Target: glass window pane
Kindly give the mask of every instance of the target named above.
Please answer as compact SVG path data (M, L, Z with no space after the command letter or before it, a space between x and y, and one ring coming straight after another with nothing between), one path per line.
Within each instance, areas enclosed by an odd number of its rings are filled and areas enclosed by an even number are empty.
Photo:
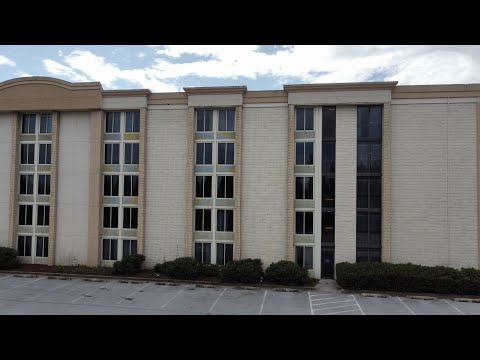
M314 186L313 181L313 177L304 177L305 195L305 199L313 199L313 188Z
M20 194L26 194L27 192L27 175L20 175Z
M335 142L323 142L322 145L322 173L334 173L335 171Z
M131 209L129 208L123 208L123 227L124 229L128 229L131 228Z
M203 197L203 181L204 177L202 176L196 176L196 193L195 193L197 198L199 198Z
M26 205L20 205L19 208L19 225L25 225L26 217Z
M218 164L225 164L225 160L226 156L225 151L226 153L226 143L218 143Z
M202 231L203 229L203 210L201 209L196 209L195 212L195 230L198 231Z
M314 115L313 108L306 108L305 111L305 130L313 130L314 128Z
M43 238L38 236L37 235L36 247L36 251L35 256L40 257L43 255Z
M35 144L30 144L27 146L28 156L28 164L34 164L35 156Z
M336 135L335 126L336 128L336 108L332 107L322 107L322 139L334 139Z
M213 197L212 196L212 176L205 176L204 179L205 184L204 187L204 197L209 198Z
M216 263L219 265L224 265L224 245L226 244L221 243L217 243L216 252Z
M233 109L229 109L231 110L227 110L227 131L235 131L235 110Z
M211 209L204 209L204 231L211 231L211 221L212 223L211 216Z
M109 228L110 226L110 208L108 207L104 207L103 212L103 227L105 228Z
M204 159L203 161L204 155L204 144L202 143L197 143L196 146L196 164L204 164Z
M132 164L139 164L139 143L134 143L133 146L133 155Z
M368 179L366 178L357 178L357 208L368 208Z
M212 131L213 129L213 110L206 110L205 113L205 131Z
M25 256L25 237L23 236L19 236L18 239L17 243L17 247L18 255L21 256Z
M381 249L369 249L369 261L372 262L380 262L381 260Z
M382 107L380 106L371 106L370 109L370 137L373 138L381 138L382 134Z
M335 213L332 211L325 211L323 212L322 213L322 221L321 226L322 230L321 237L321 243L324 244L334 244L334 236L335 230L334 232L335 220Z
M369 107L367 106L358 106L357 109L357 135L358 139L365 139L369 137Z
M46 147L46 164L51 164L51 144L47 144Z
M217 176L217 198L225 198L225 176Z
M362 245L364 246L368 245L368 214L364 213L357 213L357 247Z
M296 187L296 193L295 198L298 199L303 199L304 195L304 177L296 177L296 184L295 189Z
M226 131L226 119L227 115L226 114L226 110L219 110L219 116L218 131Z
M22 133L24 134L28 133L28 118L26 114L23 114L22 119Z
M304 262L304 267L309 270L312 269L313 269L313 247L305 247Z
M313 234L313 212L305 212L305 234Z
M306 142L305 145L305 164L308 165L313 165L313 161L314 157L313 150L314 149L313 142Z
M195 260L199 261L197 262L202 262L202 243L195 243Z
M123 255L123 258L129 255L130 255L130 240L123 240L123 247L122 251Z
M233 143L228 143L227 146L227 153L226 164L234 164L234 150L235 144Z
M111 247L110 254L110 259L113 260L117 260L118 244L118 240L114 239L111 239L111 244L110 242Z
M295 261L298 265L303 266L303 247L300 246L296 246L295 249Z
M112 159L111 157L112 145L110 144L105 144L104 148L105 148L104 160L105 164L111 164Z
M111 176L109 175L105 175L104 178L104 196L111 196Z
M134 175L136 176L131 176L132 182L132 195L130 196L138 196L138 179L139 179L138 175Z
M233 244L225 244L225 263L227 263L233 260Z
M140 132L140 113L141 112L137 111L135 112L134 113L134 117L133 132ZM136 245L136 240L135 243Z
M296 229L295 233L298 234L302 234L304 233L303 228L303 212L298 211L297 213L296 211Z
M304 108L296 108L296 130L304 130Z
M138 227L138 208L132 208L131 211L131 228L133 229L137 229Z
M125 132L132 132L133 130L133 113L131 112L126 112L126 119L125 128Z
M117 175L113 175L111 176L112 186L112 196L118 196L119 194L119 176Z
M381 143L374 143L370 144L370 172L373 173L381 173L382 148L382 147Z
M233 198L234 196L234 177L232 176L226 176L226 198Z
M364 248L358 248L357 246L356 257L356 262L367 262L368 260L368 250Z
M120 144L112 144L113 148L112 164L119 164L119 160Z
M217 210L217 231L225 231L225 210Z
M48 237L43 237L43 255L44 257L48 257Z
M26 236L25 239L25 256L31 256L31 247L32 237L30 236Z
M203 246L203 262L207 264L210 264L211 262L211 244L209 243L204 243Z
M130 143L125 143L124 146L124 163L127 164L132 164L132 144Z
M50 175L46 175L45 178L46 179L45 182L45 194L48 195L50 194ZM33 188L33 175L32 177L32 190Z
M380 209L381 207L381 179L379 178L371 178L370 181L370 208L376 209Z
M120 132L120 112L114 112L114 127L113 132L118 133Z
M118 222L118 214L119 208L117 207L112 207L111 210L111 227L113 228L117 228L119 227Z
M33 205L27 205L26 208L26 225L33 225Z
M45 114L41 114L40 131L40 133L46 133L47 131L47 115Z
M197 132L201 132L204 131L205 125L204 116L204 110L197 110L196 116L197 122Z
M205 143L205 164L212 164L212 143Z
M360 143L358 144L357 145L357 173L367 173L369 170L368 164L369 162L369 144L365 143Z
M331 176L322 176L322 207L330 208L334 208L335 206L335 177Z
M113 113L109 112L107 112L106 115L105 132L108 133L114 132L113 131Z
M225 231L232 232L233 232L233 210L226 210L226 220L225 227L226 225Z
M305 154L304 153L304 146L305 146L303 142L297 142L296 145L296 165L303 165L305 164L304 159Z
M137 240L131 240L130 243L131 249L130 254L132 255L136 255L137 253Z

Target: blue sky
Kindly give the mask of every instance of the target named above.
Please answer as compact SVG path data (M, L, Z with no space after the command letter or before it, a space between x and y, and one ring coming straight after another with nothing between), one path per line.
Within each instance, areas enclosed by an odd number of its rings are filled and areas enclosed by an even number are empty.
M71 81L100 81L105 89L147 88L155 92L181 91L183 87L192 86L246 85L251 90L282 89L283 84L302 83L321 83L367 81L397 81L401 84L419 84L480 83L480 46L476 45L267 45L157 45L150 46L90 45L67 45L61 46L23 45L19 46L0 46L0 81L23 76L49 76Z

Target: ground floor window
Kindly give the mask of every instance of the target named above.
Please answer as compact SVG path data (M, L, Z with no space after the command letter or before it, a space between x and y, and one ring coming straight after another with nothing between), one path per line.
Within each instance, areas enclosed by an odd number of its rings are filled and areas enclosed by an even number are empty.
M105 260L117 260L118 239L103 239L103 250L102 259Z
M197 242L199 243L195 243L195 259L199 262L207 264L211 264L211 244L209 243L205 243Z
M36 257L48 257L48 237L41 236L37 236L36 239Z
M216 264L220 265L224 265L228 262L233 260L233 244L231 244L217 243L217 247L216 248L217 252L216 257Z
M31 256L32 240L32 236L18 236L18 240L17 245L18 256Z
M123 240L123 257L125 257L129 255L136 255L137 253L137 240Z
M313 247L311 246L296 246L295 249L295 262L309 270L313 269Z

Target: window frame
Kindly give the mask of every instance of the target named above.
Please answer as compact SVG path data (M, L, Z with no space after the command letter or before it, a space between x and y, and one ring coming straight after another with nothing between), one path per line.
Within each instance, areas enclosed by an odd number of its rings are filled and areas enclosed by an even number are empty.
M19 176L19 195L34 195L35 193L35 173L20 173ZM26 177L25 190L27 192L22 192L22 177ZM28 180L31 176L32 180L32 191L30 194L28 191L29 184Z
M20 226L33 226L34 222L34 204L32 203L21 203L17 205L19 206L18 214L18 220L17 224ZM24 224L21 223L21 210L23 206L24 208ZM29 224L27 223L28 217L28 209L31 209L31 223Z
M32 255L33 235L18 234L17 237L17 244L16 248L19 257L31 257ZM30 254L25 254L27 247L27 237L30 243ZM23 251L20 251L20 238L23 238Z
M211 208L195 208L194 219L194 231L211 232L212 230L212 223L213 219L212 217L213 209ZM210 230L205 230L205 211L210 211ZM202 213L202 221L201 219L202 224L201 229L197 229L197 215L196 217L197 211L201 211Z
M120 147L121 143L119 142L104 142L104 165L120 165L122 160L121 159L121 149ZM116 163L113 162L114 156L113 156L115 152L114 150L117 146L118 150L118 162ZM110 154L110 158L112 162L108 163L107 160L107 149L110 145L111 149Z
M223 139L220 141L216 141L217 147L217 165L226 165L230 166L235 165L236 156L235 155L235 142L233 141L224 141ZM229 144L233 146L233 161L232 163L228 163L227 164ZM223 158L224 163L220 163L220 148L219 150L220 145L225 145L224 160Z
M35 113L22 113L21 130L21 134L24 135L35 135L37 132L37 120L36 122L37 114ZM27 116L29 117L28 124L28 132L24 132L24 122L25 116ZM31 126L30 117L33 116L34 118L33 128L33 132L29 131L31 130Z
M106 197L119 197L120 195L120 175L118 174L103 173L103 196ZM116 195L113 194L113 177L117 177L118 179L118 194ZM110 194L106 194L106 184L109 182L110 184ZM107 180L107 176L110 180L108 181Z
M215 246L216 248L216 256L215 263L218 265L224 265L229 262L234 260L233 259L233 246L234 244L230 242L226 242L220 241L221 242L216 242ZM231 247L231 259L228 261L226 261L227 247L230 249ZM223 246L222 257L221 256L222 261L221 262L217 261L219 260L219 245Z
M315 235L315 211L311 209L295 209L295 235ZM312 215L312 233L306 233L306 213L311 213ZM297 215L298 213L302 213L303 231L302 233L298 233L297 230Z
M107 134L121 134L121 129L122 129L121 125L122 111L105 111L105 126L104 133ZM112 114L112 131L109 131L108 126L108 114ZM118 131L114 131L115 129L115 114L119 114L118 119Z
M131 174L127 174L123 173L123 196L126 197L138 197L139 189L139 175ZM126 189L128 189L126 178L129 177L130 179L130 189L129 194L131 195L128 195ZM134 192L135 186L134 188L134 183L133 178L136 177L136 192ZM119 189L120 187L120 182L119 184Z
M122 206L122 229L127 229L129 230L138 229L138 207L134 206ZM129 217L128 215L129 220L129 224L127 224L126 223L125 219L127 219L126 212L129 212ZM135 220L134 222L134 218L136 218ZM124 226L128 225L128 227ZM133 226L136 225L135 227Z
M102 238L102 261L117 261L119 256L118 255L119 250L118 245L118 241L119 239L114 237L110 237L108 238ZM105 259L105 241L109 241L108 251L108 259ZM115 243L116 251L112 251L112 245L114 241ZM115 257L112 260L112 255L113 253Z
M195 241L194 244L194 259L198 262L200 262L204 264L212 264L212 246L213 242L203 241ZM204 250L205 245L209 245L210 247L209 256L209 260L207 263L204 258L204 254L206 253ZM201 247L201 257L202 257L200 261L199 260L196 255L197 255L197 245L200 245Z
M48 249L49 237L47 236L42 235L38 235L36 236L35 249L35 257L43 257L48 258ZM41 254L38 254L39 247L40 241L39 241L41 238L41 243L42 243L40 247L41 249Z
M296 244L295 247L294 251L295 261L296 264L300 265L308 270L313 270L315 267L314 245L298 244ZM311 248L311 268L306 267L306 248ZM297 257L297 249L300 249L298 248L302 248L302 264L299 264Z
M219 108L218 110L217 108L218 115L217 132L226 133L234 133L236 130L236 109L234 108ZM228 114L229 110L233 112L233 130L228 130ZM220 130L220 112L221 112L224 111L225 113L225 130Z
M51 174L49 173L37 173L37 195L42 195L49 196L51 193ZM40 184L41 186L40 177L45 178L43 193L40 192ZM48 194L47 191L47 187L48 189ZM48 177L48 182L47 180Z
M219 175L217 173L217 180L216 184L217 184L216 198L219 199L234 199L235 193L235 175L227 175L223 174ZM232 193L231 191L232 196L231 197L227 196L227 177L233 178L232 179ZM219 178L221 177L224 178L223 185L223 191L225 196L219 196L220 186L219 187L220 182Z
M123 141L123 149L124 153L123 158L123 164L126 165L139 165L140 161L140 145L138 141L137 142L131 141ZM136 160L134 155L135 153L135 148L139 149L138 150L138 155L137 159L138 161L137 163L133 162ZM127 156L127 145L130 146L131 151L130 151L128 159ZM131 162L127 162L127 159L129 161Z
M311 106L298 106L296 107L295 108L295 131L300 132L315 132L315 107ZM311 129L306 129L307 113L307 109L311 110L312 114L312 124L313 128ZM298 129L298 114L297 110L301 110L299 109L303 110L303 122L302 120L303 125L303 129Z
M35 165L36 155L37 149L36 142L21 142L20 145L20 165ZM23 151L22 149L25 145L27 149L26 153L27 157L27 161L26 163L22 162L22 157ZM29 156L30 152L30 150L29 152L31 146L33 146L33 159Z
M37 204L36 214L37 216L36 226L48 227L49 225L50 205L42 204ZM43 208L42 213L43 211L43 219L40 219L40 208Z
M203 175L195 174L195 198L198 199L212 199L213 191L213 176L211 175ZM205 196L206 183L205 178L208 178L206 177L210 178L210 196ZM202 191L201 196L198 195L197 190L198 190L197 185L197 178L202 178Z
M52 144L50 143L42 142L38 142L38 165L51 165L51 156ZM45 151L43 158L44 159L41 159L42 153L42 147L44 147ZM42 160L44 161L46 162L42 162Z
M214 111L213 109L199 108L200 109L195 109L195 132L198 133L211 133L215 131L214 116ZM205 127L206 123L205 121L207 112L211 112L211 130L205 130L206 126ZM199 112L203 112L203 130L198 130L198 124L199 126L198 119L198 114Z
M195 151L195 165L213 165L213 161L214 157L213 150L214 152L213 146L214 142L208 141L198 141L196 142ZM206 144L210 144L211 148L211 156L210 163L205 163L206 154L205 147ZM202 163L197 163L198 157L199 146L200 144L203 149L203 152Z
M315 166L315 142L314 140L296 139L295 142L295 165L298 166L307 166L311 167ZM313 147L312 150L312 163L310 164L306 164L306 151L305 151L307 143L311 143ZM303 144L303 163L298 165L297 160L297 145L299 144Z
M218 208L216 208L216 232L229 233L233 233L234 229L234 209ZM231 212L231 217L232 221L231 223L232 227L231 231L227 229L227 212ZM220 223L218 220L219 216L219 213L223 213L223 230L218 228Z
M39 134L44 135L51 135L53 132L53 115L52 113L44 112L45 113L40 113L40 119L39 130ZM42 128L44 116L46 116L46 132L42 132Z
M129 239L131 238L125 239L126 238L122 239L121 238L122 250L122 259L126 257L125 256L134 255L138 254L138 240L136 239ZM124 249L125 251L125 243L128 242L129 242L129 253L126 255ZM135 243L135 252L136 253L132 254L132 245L134 241Z
M295 175L295 200L314 200L315 196L315 185L314 176L306 175ZM311 179L312 187L312 197L310 198L306 198L306 193L305 178L309 178ZM302 184L302 198L297 198L297 179L303 179Z
M125 116L124 133L133 134L139 134L140 132L141 127L140 120L140 111L138 110L134 110L132 111L125 111ZM131 123L131 129L127 129L128 123L128 114L132 114ZM137 120L138 120L138 131L134 131L136 130ZM138 118L136 116L138 113Z
M102 217L102 227L106 229L120 229L120 206L114 206L109 204L103 206ZM117 227L112 227L113 211L112 212L113 207L117 209ZM109 226L105 226L105 213L106 209L109 209Z

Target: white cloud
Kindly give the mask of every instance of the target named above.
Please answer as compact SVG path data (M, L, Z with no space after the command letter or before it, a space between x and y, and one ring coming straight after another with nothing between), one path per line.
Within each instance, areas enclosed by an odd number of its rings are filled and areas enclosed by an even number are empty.
M32 75L26 72L22 71L18 71L14 73L16 77L31 77Z
M16 65L16 63L14 61L3 55L0 55L0 65L5 65L15 67Z
M147 55L143 52L141 52L137 54L137 57L139 58L143 58Z
M118 64L110 63L106 59L86 50L76 50L63 56L65 66L52 60L44 60L44 66L49 73L63 76L75 81L80 78L101 82L106 88L115 87L118 81L126 81L156 91L179 91L186 76L206 77L216 79L236 79L243 77L250 79L268 76L273 77L273 84L290 79L299 79L298 82L310 83L321 82L342 82L384 80L398 80L400 84L468 83L480 82L480 46L446 45L437 46L425 45L420 46L374 45L362 46L304 45L277 47L273 53L263 53L257 45L175 45L171 46L150 46L155 53L152 65L146 68L123 70ZM136 55L140 58L146 54L142 52Z

